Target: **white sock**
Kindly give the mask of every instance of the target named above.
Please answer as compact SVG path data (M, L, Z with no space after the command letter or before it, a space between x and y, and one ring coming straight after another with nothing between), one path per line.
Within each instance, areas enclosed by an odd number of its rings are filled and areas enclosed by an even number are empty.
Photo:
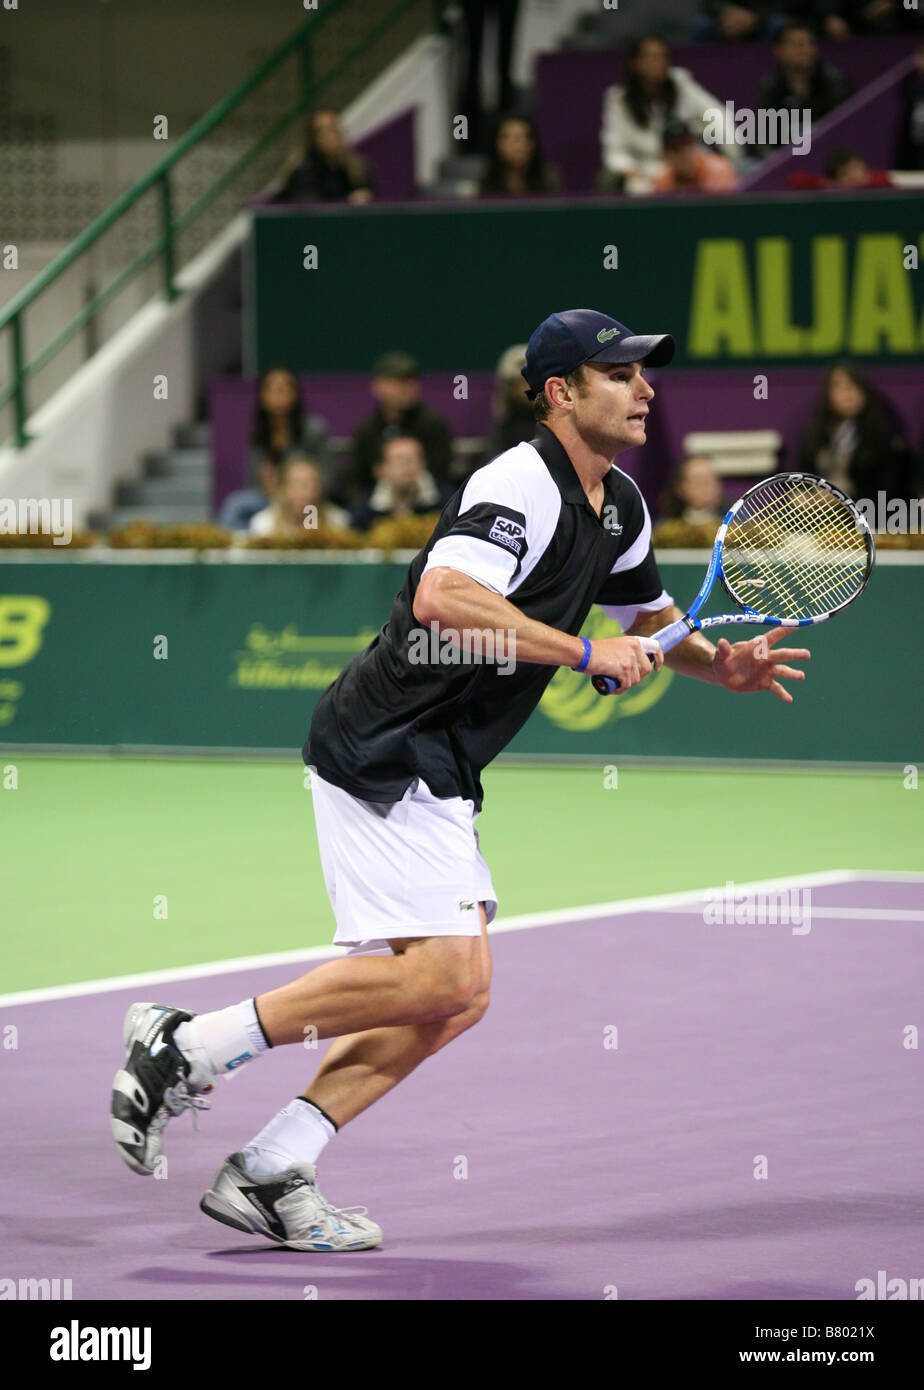
M300 1097L287 1104L242 1151L248 1171L257 1176L276 1175L298 1162L316 1163L325 1146L338 1130L322 1111L310 1102Z
M177 1027L174 1036L175 1044L189 1061L197 1061L215 1075L228 1075L268 1049L270 1045L262 1031L256 1012L254 999L251 998L229 1008L199 1015Z

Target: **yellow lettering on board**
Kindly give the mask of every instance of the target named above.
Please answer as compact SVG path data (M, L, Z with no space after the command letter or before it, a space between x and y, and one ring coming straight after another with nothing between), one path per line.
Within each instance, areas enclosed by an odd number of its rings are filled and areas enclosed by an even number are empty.
M812 286L813 322L806 338L806 353L819 356L835 354L843 348L845 333L846 273L847 262L845 239L838 236L820 236L812 239Z
M754 355L756 348L753 308L744 242L732 239L703 239L697 244L688 340L690 355L694 357L714 357L726 355L748 358Z
M797 356L803 351L806 331L791 322L792 288L792 250L790 242L784 237L765 237L757 239L757 298L763 351L774 356Z
M43 630L51 615L51 606L44 597L23 595L0 596L0 667L21 665L32 659L41 647Z
M866 234L859 237L856 245L849 343L850 351L856 355L870 354L885 350L897 353L914 352L916 340L911 275L903 268L903 240L895 234Z

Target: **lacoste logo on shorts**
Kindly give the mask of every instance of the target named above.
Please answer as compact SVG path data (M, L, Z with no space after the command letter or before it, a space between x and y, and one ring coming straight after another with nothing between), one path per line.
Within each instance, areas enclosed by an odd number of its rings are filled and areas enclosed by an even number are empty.
M489 533L489 539L497 542L512 550L516 555L520 556L525 538L525 530L521 525L502 516L497 516Z

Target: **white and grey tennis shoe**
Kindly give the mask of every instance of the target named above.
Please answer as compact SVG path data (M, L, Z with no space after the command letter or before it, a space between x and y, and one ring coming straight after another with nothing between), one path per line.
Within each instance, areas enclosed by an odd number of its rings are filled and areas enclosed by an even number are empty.
M248 1173L243 1154L238 1152L227 1158L200 1203L201 1210L216 1220L241 1231L264 1236L277 1243L299 1251L353 1251L370 1249L382 1244L382 1229L367 1217L365 1207L338 1209L326 1200L317 1188L317 1167L307 1162L294 1164L279 1175L259 1176Z
M203 1094L212 1090L213 1077L207 1069L186 1059L173 1042L174 1029L194 1016L180 1009L145 1002L132 1004L126 1014L123 1031L123 1041L126 1051L125 1062L114 1077L111 1101L111 1129L113 1138L124 1161L137 1173L151 1175L161 1151L163 1131L169 1120L185 1111L211 1108Z

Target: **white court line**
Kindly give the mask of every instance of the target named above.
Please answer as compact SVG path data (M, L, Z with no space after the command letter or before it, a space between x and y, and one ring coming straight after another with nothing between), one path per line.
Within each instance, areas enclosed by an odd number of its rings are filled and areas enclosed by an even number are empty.
M341 958L342 949L331 945L263 954L23 991L0 995L0 1007L66 999L176 981L204 978L280 965ZM726 884L713 887L651 895L607 903L501 918L490 927L491 935L571 922L591 920L651 911L681 911L702 903L706 893L724 893ZM831 870L734 884L735 891L760 892L807 886L820 887L861 880L924 883L924 873L889 871ZM869 909L872 916L879 918L888 915ZM835 916L843 916L845 911L831 909ZM813 915L819 915L823 909L814 908Z
M924 922L924 910L900 909L850 908L820 907L811 906L810 913L812 919L821 918L836 920L914 921ZM660 909L668 913L700 915L699 904L671 907Z

